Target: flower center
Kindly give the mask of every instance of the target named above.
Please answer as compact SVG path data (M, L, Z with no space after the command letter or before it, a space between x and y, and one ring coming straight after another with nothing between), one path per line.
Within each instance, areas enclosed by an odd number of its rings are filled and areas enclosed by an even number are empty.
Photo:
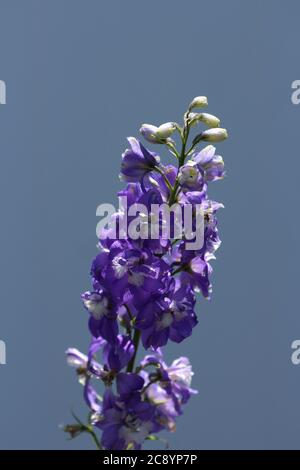
M173 323L174 319L174 318L171 312L167 311L162 315L161 319L156 322L156 326L158 330L162 330L168 327Z
M103 316L107 314L109 310L109 303L107 298L105 297L101 298L101 296L97 297L99 298L92 298L85 300L84 301L85 306L92 315L96 320L100 320Z

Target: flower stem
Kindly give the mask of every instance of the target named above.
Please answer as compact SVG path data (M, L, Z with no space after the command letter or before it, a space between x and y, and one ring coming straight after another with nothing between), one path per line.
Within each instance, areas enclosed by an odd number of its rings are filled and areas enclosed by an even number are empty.
M172 186L164 173L159 167L156 167L155 170L157 172L162 176L166 185L170 191L173 189Z
M132 372L134 367L135 361L140 340L140 331L137 329L135 329L133 340L134 348L134 353L127 367L127 372Z
M178 175L179 170L184 164L185 159L187 155L185 151L190 129L188 124L187 124L183 131L182 136L182 146L180 155L178 161L178 170L176 180L173 188L170 194L169 200L168 202L169 206L173 206L171 205L175 202L177 195L177 191L179 186Z
M102 450L102 448L95 433L92 429L88 428L87 429L86 433L87 431L91 436L98 450Z

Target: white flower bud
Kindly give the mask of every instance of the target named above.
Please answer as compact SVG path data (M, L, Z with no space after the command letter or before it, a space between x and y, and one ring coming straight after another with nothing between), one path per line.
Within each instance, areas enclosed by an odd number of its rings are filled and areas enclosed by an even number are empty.
M227 130L222 128L213 128L211 129L205 130L201 135L200 140L206 141L209 142L220 142L226 139L228 136Z
M140 129L140 132L146 140L152 143L160 143L160 140L157 135L158 127L153 125L147 124L143 124Z
M199 116L199 120L207 125L212 128L215 128L219 126L220 124L220 119L215 116L211 114L205 113L201 113Z
M165 139L171 136L176 129L176 123L172 122L168 122L159 126L156 135L161 139Z
M196 125L199 121L200 119L201 113L191 113L193 112L189 113L188 117L189 125L192 126Z
M205 107L209 104L208 103L207 97L203 96L197 96L199 97L195 97L190 104L189 107L190 110L196 108L200 108Z
M189 113L188 118L189 124L192 126L196 125L199 121L200 121L212 128L217 127L220 125L220 119L213 115L206 113Z

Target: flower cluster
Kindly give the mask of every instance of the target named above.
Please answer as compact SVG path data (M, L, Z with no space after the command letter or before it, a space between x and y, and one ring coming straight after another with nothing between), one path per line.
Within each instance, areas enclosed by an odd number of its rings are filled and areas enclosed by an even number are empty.
M91 432L99 448L114 450L121 449L140 449L146 439L155 439L158 432L163 429L174 431L177 417L182 414L182 408L196 391L190 387L193 373L188 358L181 357L168 366L163 359L162 349L169 341L180 343L191 334L197 323L195 308L197 292L209 299L211 294L211 260L220 243L218 234L216 212L223 205L209 199L207 191L210 182L224 178L224 162L210 143L223 141L227 136L226 130L219 127L220 123L218 118L210 114L194 111L207 105L207 97L195 97L184 116L183 125L171 122L158 126L143 124L140 130L143 137L151 143L163 146L178 160L176 165L163 165L157 153L149 150L136 138L128 137L129 147L122 156L120 178L127 184L118 196L126 197L126 208L114 214L113 218L119 230L113 237L109 228L103 229L99 242L99 253L92 262L91 271L92 289L82 294L82 302L88 314L88 326L92 337L87 356L74 348L67 349L67 363L76 367L79 379L84 387L84 398L90 410L88 424L79 423L65 427L72 437L83 431ZM138 239L120 235L121 227L127 226L134 219L129 215L130 207L147 207L147 214L140 209L138 227L140 232L149 234L152 217L151 204L167 204L169 208L176 204L181 208L191 206L192 226L198 207L202 211L204 222L204 238L202 246L197 249L187 249L184 228L180 239L163 236L162 229L166 221L162 215L157 221L158 237L142 236ZM191 131L200 124L207 126L188 144ZM138 362L138 348L141 343L148 354ZM104 395L99 395L98 386L102 382ZM199 149L202 142L210 142L206 147ZM176 134L180 143L179 151L175 138ZM175 221L171 218L170 223L174 230ZM101 430L101 439L97 434Z

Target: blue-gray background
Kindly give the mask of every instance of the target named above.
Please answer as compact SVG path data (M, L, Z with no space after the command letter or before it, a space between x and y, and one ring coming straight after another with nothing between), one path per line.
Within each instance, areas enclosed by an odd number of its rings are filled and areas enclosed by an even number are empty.
M299 78L299 1L180 1L166 1L0 0L0 78L7 83L7 104L0 107L1 293L0 337L7 343L7 366L0 366L0 448L70 448L93 447L87 436L68 443L57 425L70 421L71 406L83 417L85 412L74 371L65 366L64 350L70 345L85 349L88 343L87 318L78 296L89 287L89 262L96 253L96 206L102 202L115 202L121 153L126 145L125 136L136 134L141 122L159 123L180 118L190 99L199 94L209 96L209 112L219 115L230 132L230 139L220 146L227 168L227 179L211 188L211 196L225 203L226 209L220 215L220 227L223 243L215 262L213 302L199 301L199 325L191 338L179 346L168 347L168 357L188 354L195 370L194 385L200 392L186 408L184 416L179 419L177 432L169 437L173 449L255 448L300 448L300 369L290 363L291 341L300 337L298 298L300 250L298 245L299 157L299 134L300 108L291 104L291 82Z

